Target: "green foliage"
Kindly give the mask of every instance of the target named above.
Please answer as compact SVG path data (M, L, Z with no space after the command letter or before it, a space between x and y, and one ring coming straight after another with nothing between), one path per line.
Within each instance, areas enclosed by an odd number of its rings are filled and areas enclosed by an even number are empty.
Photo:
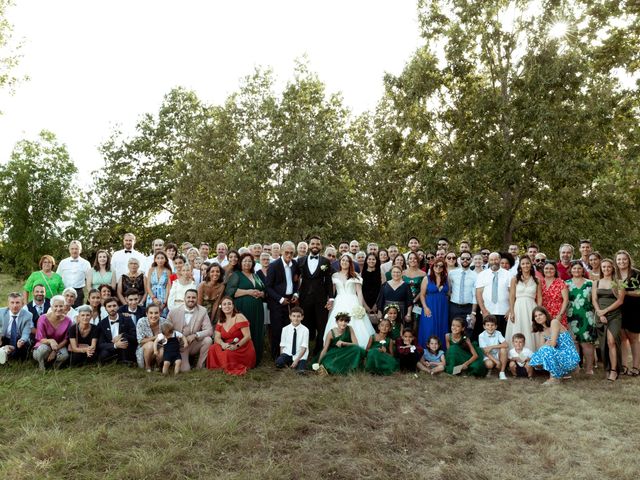
M17 53L21 45L12 42L12 27L8 19L7 13L9 9L14 3L10 0L0 0L0 89L8 88L11 92L15 86L21 79L13 75L13 72L18 63L21 56Z
M21 276L31 272L38 261L41 255L55 253L61 250L64 236L72 216L74 201L74 190L73 183L76 167L70 159L65 146L59 143L53 133L43 130L37 140L23 140L17 144L8 163L0 167L0 217L3 226L0 253L4 270Z

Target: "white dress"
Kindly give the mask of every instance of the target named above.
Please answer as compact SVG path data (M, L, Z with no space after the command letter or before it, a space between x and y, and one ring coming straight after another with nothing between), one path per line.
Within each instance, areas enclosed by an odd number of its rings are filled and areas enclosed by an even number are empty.
M330 312L326 327L324 332L323 339L326 339L327 335L331 329L337 326L335 318L338 313L348 313L351 317L349 324L353 329L357 339L358 345L366 349L370 336L376 333L358 298L356 288L357 284L362 284L362 279L359 277L349 279L345 281L337 272L332 277L332 281L336 289L336 295L332 311ZM358 313L357 310L361 310L363 314L359 318L353 313Z

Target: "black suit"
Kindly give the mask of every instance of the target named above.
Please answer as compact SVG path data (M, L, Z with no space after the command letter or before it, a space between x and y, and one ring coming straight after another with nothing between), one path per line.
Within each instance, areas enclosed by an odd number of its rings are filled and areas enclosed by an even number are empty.
M99 332L98 349L98 358L101 363L105 363L116 360L120 363L134 363L136 359L137 338L136 329L131 319L118 315L119 333L124 336L128 344L127 349L117 349L113 343L109 317L103 318L98 325Z
M332 280L333 269L328 259L319 255L318 265L316 269L312 274L309 269L308 262L309 256L300 259L299 265L300 275L300 304L304 311L304 318L302 323L309 329L309 340L316 340L314 351L315 355L322 350L323 342L323 336L327 321L329 312L325 307L329 299L334 297L333 285Z
M271 353L274 360L280 355L280 344L282 328L289 323L289 304L282 304L281 299L285 298L290 300L297 291L298 283L297 278L299 274L298 263L294 260L291 261L291 272L293 288L292 294L287 295L287 282L284 264L282 258L272 262L269 266L266 278L265 284L267 296L267 302L270 313L270 322L271 328L270 341Z

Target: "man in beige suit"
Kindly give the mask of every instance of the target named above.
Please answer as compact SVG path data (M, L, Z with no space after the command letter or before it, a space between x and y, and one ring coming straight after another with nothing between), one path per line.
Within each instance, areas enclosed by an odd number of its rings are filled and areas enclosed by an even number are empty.
M209 317L205 308L201 306L197 305L197 291L194 289L188 289L185 294L184 304L171 310L167 318L173 323L175 331L181 332L188 342L188 346L181 348L182 363L181 367L181 371L190 371L189 355L200 354L195 368L202 368L206 360L209 348L212 344L213 329Z

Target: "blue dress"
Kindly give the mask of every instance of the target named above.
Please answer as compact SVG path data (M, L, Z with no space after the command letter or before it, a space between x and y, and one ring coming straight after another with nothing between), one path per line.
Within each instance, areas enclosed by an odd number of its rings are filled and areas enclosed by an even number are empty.
M426 295L426 301L427 305L431 311L431 317L427 317L424 311L421 313L420 318L418 332L418 342L421 347L425 347L427 341L430 336L434 335L439 338L441 345L446 345L445 337L449 330L448 317L448 295L449 288L448 283L444 284L441 289L438 289L435 283L428 279Z
M562 378L577 368L580 360L579 355L575 347L573 339L569 333L565 331L558 336L557 343L555 347L544 345L531 356L530 365L536 367L541 367L550 373L551 377L556 378ZM551 337L544 336L545 340L549 340Z
M150 288L153 296L155 296L158 300L164 304L166 304L167 300L167 293L169 281L169 277L167 273L167 269L163 270L162 275L158 279L157 273L155 268L154 268L151 275L150 284ZM152 303L152 296L148 296L147 301L147 307ZM162 313L161 311L162 316L166 316L168 311L166 306Z

